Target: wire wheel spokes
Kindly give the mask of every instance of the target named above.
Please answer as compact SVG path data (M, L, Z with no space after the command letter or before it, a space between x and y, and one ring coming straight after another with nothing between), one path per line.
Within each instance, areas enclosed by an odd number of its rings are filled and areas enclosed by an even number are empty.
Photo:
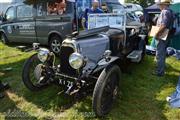
M117 95L118 89L118 77L116 75L112 74L108 77L108 80L106 84L102 95L101 106L102 108L105 112L109 110L111 107L113 103L113 102L115 99Z
M39 82L42 76L41 72L42 74L42 69L41 68L43 64L38 60L36 59L32 61L31 64L29 75L30 80L34 86L40 86Z

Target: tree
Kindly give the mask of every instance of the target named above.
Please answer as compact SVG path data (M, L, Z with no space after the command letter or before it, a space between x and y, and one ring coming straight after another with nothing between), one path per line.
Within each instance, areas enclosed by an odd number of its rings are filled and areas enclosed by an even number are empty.
M142 6L144 8L153 4L154 4L154 0L125 0L126 3L133 3L138 4Z

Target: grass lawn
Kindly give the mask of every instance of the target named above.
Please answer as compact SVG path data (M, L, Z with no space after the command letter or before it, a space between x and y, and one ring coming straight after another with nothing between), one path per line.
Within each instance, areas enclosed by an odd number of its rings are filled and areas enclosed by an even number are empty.
M12 117L16 117L19 120L34 120L38 119L43 120L52 120L50 119L59 120L70 120L99 119L94 117L92 110L91 104L92 100L91 95L80 101L75 103L70 99L62 95L57 95L62 89L54 85L46 89L36 93L32 92L25 88L24 84L22 83L21 74L24 61L33 53L25 53L20 51L16 49L5 46L0 43L0 80L10 83L11 89L5 92L6 96L4 99L0 99L0 120L7 119L12 119ZM130 68L132 72L131 74L123 74L123 78L122 87L120 91L120 95L112 111L106 118L112 120L180 120L180 109L172 109L166 101L166 97L172 94L175 89L180 73L180 61L177 61L176 58L167 58L167 73L165 77L159 78L151 75L154 65L153 57L149 56L146 56L145 61L140 64L132 64ZM10 71L4 70L9 67L13 68Z

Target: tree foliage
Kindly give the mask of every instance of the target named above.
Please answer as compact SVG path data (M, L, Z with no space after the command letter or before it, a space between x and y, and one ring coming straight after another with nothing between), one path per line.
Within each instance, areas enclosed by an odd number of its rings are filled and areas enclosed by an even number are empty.
M154 0L125 0L126 3L133 3L141 5L142 7L146 7L151 5L154 4Z

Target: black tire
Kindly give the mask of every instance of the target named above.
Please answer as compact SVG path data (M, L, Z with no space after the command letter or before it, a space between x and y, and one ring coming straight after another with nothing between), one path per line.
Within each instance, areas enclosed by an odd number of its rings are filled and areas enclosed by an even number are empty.
M60 48L62 43L62 39L57 35L55 35L50 38L49 46L51 51L57 55L61 54L60 53Z
M45 85L41 85L33 83L32 79L30 74L34 72L33 70L36 68L34 67L41 63L38 58L37 55L38 54L35 54L31 56L25 63L23 67L22 78L24 84L29 90L34 91L38 91L45 87Z
M118 89L120 84L121 76L121 71L119 67L120 66L115 65L111 65L109 66L103 70L98 79L94 89L93 96L92 106L95 113L98 117L102 117L109 113L116 98L118 94ZM107 97L105 97L109 99L105 99L103 98L106 91L108 87L108 86L114 88L109 90L111 90L109 95L111 96ZM103 102L104 100L108 101L108 104L104 104Z
M1 33L1 40L3 44L8 44L9 42L5 34L3 33Z

